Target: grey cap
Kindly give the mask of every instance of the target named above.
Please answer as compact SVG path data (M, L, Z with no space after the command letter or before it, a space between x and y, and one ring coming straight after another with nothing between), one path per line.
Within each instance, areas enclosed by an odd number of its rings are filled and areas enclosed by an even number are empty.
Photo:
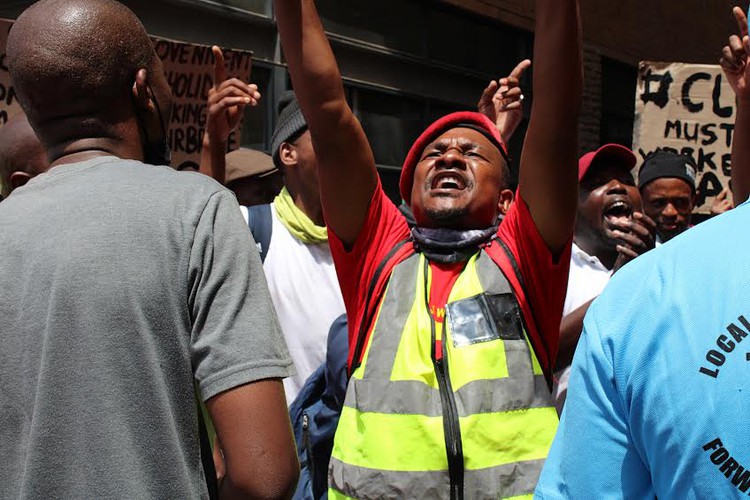
M271 151L274 164L280 168L279 149L282 143L295 139L307 129L307 124L299 106L299 104L293 91L289 90L283 93L278 103L278 118L276 126L271 139Z

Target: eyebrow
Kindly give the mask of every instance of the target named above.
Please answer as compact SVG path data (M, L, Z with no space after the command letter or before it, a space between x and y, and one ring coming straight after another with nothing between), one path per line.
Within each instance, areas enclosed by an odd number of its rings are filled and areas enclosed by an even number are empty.
M425 149L436 149L442 151L447 150L455 141L451 139L448 140L444 139L435 141L428 145ZM482 146L478 142L470 139L462 138L458 138L458 147L463 150L467 150L477 148Z

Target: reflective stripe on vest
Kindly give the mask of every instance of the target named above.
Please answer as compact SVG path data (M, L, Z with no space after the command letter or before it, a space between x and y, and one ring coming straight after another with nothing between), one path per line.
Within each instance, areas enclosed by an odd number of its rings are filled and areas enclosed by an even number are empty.
M441 399L431 353L431 322L425 299L424 256L414 255L396 266L389 281L361 364L350 380L335 439L329 471L330 498L448 498L450 488ZM465 471L463 495L467 498L508 498L532 494L557 426L557 413L550 403L550 393L538 362L521 327L520 312L509 283L498 267L486 253L482 252L471 258L450 292L447 309L454 312L456 305L469 304L461 310L481 310L485 313L475 321L461 323L461 318L447 313L443 346L447 351L448 369L460 426ZM512 308L493 305L512 304Z

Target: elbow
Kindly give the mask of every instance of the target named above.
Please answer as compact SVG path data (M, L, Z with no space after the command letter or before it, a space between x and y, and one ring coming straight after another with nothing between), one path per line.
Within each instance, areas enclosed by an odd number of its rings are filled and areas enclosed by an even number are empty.
M296 454L286 460L273 460L262 467L254 468L254 470L245 470L240 474L234 475L228 473L221 485L221 499L290 499L294 494L298 483L300 470Z
M295 492L299 480L300 472L300 465L295 454L293 459L283 467L276 467L275 473L269 476L262 489L255 498L274 499L291 499Z

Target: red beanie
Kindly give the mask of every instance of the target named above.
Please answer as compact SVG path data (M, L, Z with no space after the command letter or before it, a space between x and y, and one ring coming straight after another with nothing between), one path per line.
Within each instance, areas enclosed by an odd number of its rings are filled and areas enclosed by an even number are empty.
M495 125L491 120L481 113L465 111L449 114L439 119L429 126L419 137L410 148L403 165L400 180L400 195L407 204L411 204L411 194L415 169L425 148L436 138L448 130L459 127L463 124L482 129L502 148L501 152L507 160L507 147Z

